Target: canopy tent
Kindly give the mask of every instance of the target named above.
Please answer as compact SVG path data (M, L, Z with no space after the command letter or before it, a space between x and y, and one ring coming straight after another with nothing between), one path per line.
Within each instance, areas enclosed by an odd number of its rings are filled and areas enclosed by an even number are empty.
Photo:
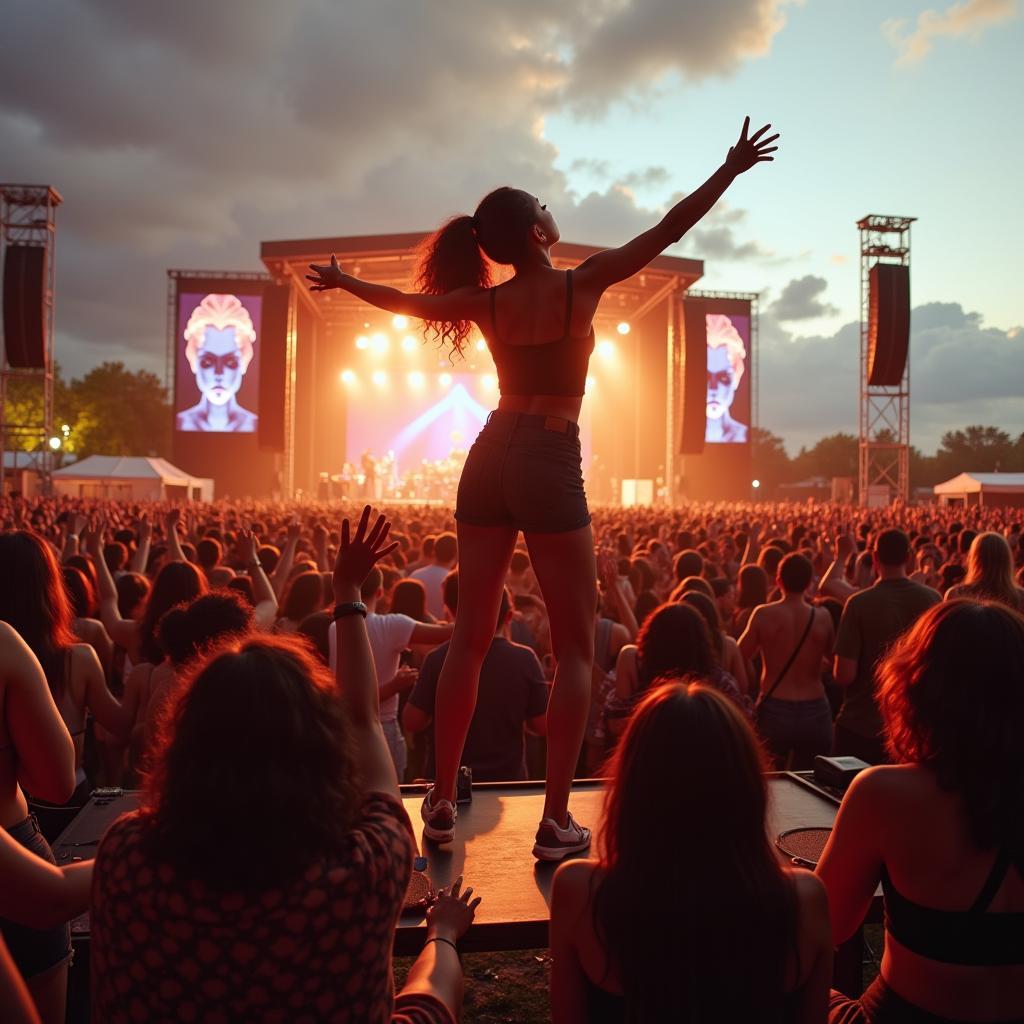
M934 486L933 491L941 505L953 504L997 506L1024 506L1024 473L986 473L964 472L949 480Z
M180 499L209 501L213 499L214 483L212 479L194 477L161 458L94 455L51 473L55 494L75 497L96 498L111 498L125 500L157 500Z

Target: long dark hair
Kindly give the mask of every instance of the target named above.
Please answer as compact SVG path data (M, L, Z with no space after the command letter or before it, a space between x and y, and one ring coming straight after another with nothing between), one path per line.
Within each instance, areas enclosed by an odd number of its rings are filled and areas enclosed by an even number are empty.
M421 580L408 578L399 581L395 586L392 592L390 604L390 612L404 614L417 621L426 623L434 621L428 615L426 609L426 590Z
M424 242L420 254L416 283L419 291L424 294L441 295L465 287L488 288L492 282L488 261L505 265L514 264L524 257L527 251L529 231L535 221L531 196L520 190L504 186L489 193L478 205L473 215L459 215L450 219ZM449 343L454 353L460 354L473 327L470 321L425 320L425 333L432 333L439 343Z
M256 891L287 882L318 858L342 847L357 810L359 793L344 705L330 672L316 662L300 638L262 636L222 646L206 660L200 660L183 681L160 728L150 774L146 777L142 811L149 824L147 842L152 858L170 863L182 876L198 879L215 888ZM258 822L288 822L288 828L261 829L257 851L250 855L238 856L250 844Z
M323 578L318 571L305 571L291 578L286 587L280 605L279 616L290 620L298 624L310 614L321 609L324 602Z
M1024 617L996 601L981 603L962 599L941 603L928 610L897 642L877 669L879 703L890 753L897 762L921 763L932 770L942 788L962 794L971 838L982 849L1005 847L1019 855L1024 848L1024 747L1020 737L1024 714Z
M700 612L688 605L669 602L661 605L647 618L638 635L637 673L639 689L644 691L659 677L665 675L686 675L711 676L718 667L708 627Z
M776 1021L782 1018L787 961L797 948L797 904L795 888L767 840L765 820L767 797L762 750L751 728L730 700L692 676L687 682L657 685L637 707L611 761L593 912L596 933L624 988L627 1021ZM657 898L637 898L638 879L657 879ZM713 855L708 855L709 836L698 833L713 821Z
M738 587L737 605L739 609L753 608L767 602L768 586L768 576L764 569L757 565L750 563L741 567L738 577L739 589Z
M192 600L207 592L205 578L195 566L188 562L172 562L166 564L160 569L146 603L139 626L140 651L145 661L156 664L162 661L164 655L157 638L158 623L165 613L175 606Z
M0 534L0 618L14 628L40 661L54 696L59 696L65 684L64 671L64 653L76 640L73 630L73 610L54 551L43 537L31 530L19 530Z

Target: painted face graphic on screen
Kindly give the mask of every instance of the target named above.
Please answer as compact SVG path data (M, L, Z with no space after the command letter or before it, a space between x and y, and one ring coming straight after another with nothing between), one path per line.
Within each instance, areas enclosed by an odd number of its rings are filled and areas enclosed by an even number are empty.
M202 397L196 405L178 414L178 430L191 431L234 432L251 432L256 429L257 415L239 406L236 397L253 358L256 333L251 316L235 295L209 294L193 310L183 334L186 343L185 354Z
M742 338L729 317L723 314L708 314L706 318L707 336L707 396L706 409L707 423L705 441L710 443L733 442L746 442L748 427L734 419L731 414L731 407L745 369L746 349Z

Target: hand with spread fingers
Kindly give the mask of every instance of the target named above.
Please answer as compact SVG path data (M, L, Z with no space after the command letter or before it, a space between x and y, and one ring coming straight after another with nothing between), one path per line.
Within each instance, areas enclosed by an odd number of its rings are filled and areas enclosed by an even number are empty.
M460 875L448 889L441 889L427 914L428 934L441 936L453 942L458 940L468 929L474 918L476 909L481 901L479 896L470 900L474 890L471 886L460 892L463 879Z
M344 519L342 523L340 544L334 567L333 580L335 597L338 602L349 600L353 590L357 591L374 565L398 547L397 541L385 546L391 525L384 515L378 515L372 527L367 530L372 508L368 505L363 509L354 537L351 533L349 519Z
M748 138L750 118L746 116L739 138L734 146L729 149L725 164L736 176L751 168L757 163L774 161L774 157L770 155L780 147L768 145L781 137L778 133L763 139L764 134L772 127L769 123L765 125Z
M310 285L310 291L317 292L343 287L345 275L338 264L336 255L332 253L330 264L310 264L309 268L315 273L306 275L306 279L314 283Z

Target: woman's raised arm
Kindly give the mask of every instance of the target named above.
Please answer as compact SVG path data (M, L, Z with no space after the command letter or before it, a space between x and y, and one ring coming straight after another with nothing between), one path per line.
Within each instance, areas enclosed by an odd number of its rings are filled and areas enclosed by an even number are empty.
M584 261L574 273L578 287L601 291L639 272L670 245L676 242L708 213L738 175L760 162L773 161L771 154L779 147L768 145L779 138L778 134L762 138L771 126L767 124L748 139L749 121L746 117L737 143L730 149L724 162L705 183L674 206L657 225L620 247L602 251Z

